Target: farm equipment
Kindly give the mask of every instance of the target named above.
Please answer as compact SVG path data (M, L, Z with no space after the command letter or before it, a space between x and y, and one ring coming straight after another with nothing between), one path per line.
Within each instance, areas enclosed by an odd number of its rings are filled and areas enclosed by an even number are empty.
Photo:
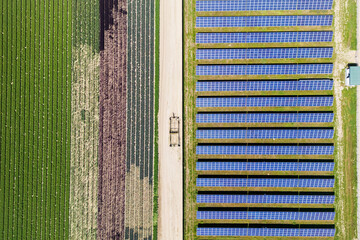
M173 114L174 115L170 117L170 147L180 146L180 131L179 133L180 125L180 119L177 115L176 117L174 112Z

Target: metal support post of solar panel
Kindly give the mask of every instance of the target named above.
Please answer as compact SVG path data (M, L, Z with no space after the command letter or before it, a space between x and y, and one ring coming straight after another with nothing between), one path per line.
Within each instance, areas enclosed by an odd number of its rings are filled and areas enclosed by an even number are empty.
M336 212L334 206L336 199L334 191L336 166L334 162L335 143L334 139L333 54L333 0L194 0L193 31L195 35L194 68L196 83L194 87L195 119L195 170L196 208L196 236L200 239L226 239L230 237L243 237L247 239L254 237L297 239L307 238L320 239L333 239L336 233Z

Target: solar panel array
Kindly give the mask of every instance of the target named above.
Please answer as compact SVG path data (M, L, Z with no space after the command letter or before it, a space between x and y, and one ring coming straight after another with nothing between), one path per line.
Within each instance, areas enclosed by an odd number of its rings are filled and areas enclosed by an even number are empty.
M333 19L332 15L296 15L291 16L253 16L219 17L196 17L196 28L209 27L274 27L297 26L331 26Z
M299 178L196 178L196 186L199 187L260 187L267 188L265 187L274 188L278 187L283 188L334 188L334 179L332 178L327 179L327 178L323 179L315 178L303 178L305 179Z
M196 99L196 107L329 107L333 105L333 96L327 96L311 97L305 96L307 97L202 97Z
M196 138L199 139L318 139L332 139L334 134L334 129L246 129L202 129L196 131Z
M333 70L333 64L270 64L268 65L264 64L257 65L196 65L196 75L279 75L312 74L331 74Z
M330 145L276 145L198 145L196 148L196 154L201 155L332 155L334 150L334 146Z
M196 170L199 171L304 171L308 172L313 171L313 172L324 171L334 171L334 162L196 162Z
M307 42L331 42L333 37L333 31L314 31L310 32L308 31L306 32L235 32L231 33L227 32L217 33L196 33L196 43L258 43L284 43Z
M217 203L240 204L334 204L335 200L335 195L270 195L266 194L260 195L235 195L213 194L197 194L197 203Z
M214 228L198 227L197 230L197 235L200 236L277 236L300 237L333 237L335 234L335 228L308 228L310 229L302 228Z
M299 0L227 0L215 1L211 0L209 1L196 1L196 11L248 11L271 10L329 10L332 8L333 0L321 0L317 1Z
M197 202L197 236L280 236L287 236L289 240L295 237L333 237L335 233L335 226L322 227L323 221L334 221L335 216L334 207L335 201L334 188L335 184L334 171L334 101L332 93L334 82L331 78L333 71L333 33L332 28L333 22L332 10L333 0L196 0L196 11L201 12L191 19L195 38L195 53L191 48L189 58L196 66L195 70L196 90L195 96L196 106L196 148L196 169ZM295 222L290 226L281 220L296 221L314 221L313 225L307 228ZM268 225L268 220L277 220L276 224ZM292 10L316 10L298 13ZM241 220L241 222L228 222L220 220ZM299 204L304 204L313 210L308 210ZM244 223L241 227L229 224ZM258 220L265 220L263 227ZM262 13L248 11L268 11Z
M208 219L213 219L239 220L243 219L254 220L298 220L317 221L322 220L333 221L335 216L335 212L308 212L278 211L197 211L197 219L205 220Z
M196 54L196 59L200 60L205 59L272 59L279 58L277 59L300 58L331 58L332 56L333 50L330 46L325 48L257 48L235 49L197 49Z
M322 80L310 80L288 81L226 81L198 81L196 84L196 91L200 92L215 91L313 91L332 90L333 86L333 81L328 79Z
M333 122L334 117L333 113L320 112L318 113L200 113L196 114L196 123L329 123Z

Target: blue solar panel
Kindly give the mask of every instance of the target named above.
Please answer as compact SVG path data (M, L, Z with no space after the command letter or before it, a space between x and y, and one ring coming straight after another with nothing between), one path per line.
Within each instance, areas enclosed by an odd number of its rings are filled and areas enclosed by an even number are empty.
M197 194L197 203L220 203L237 204L235 203L242 204L334 204L335 200L335 195L270 195L266 194L260 195L234 195L212 194Z
M196 49L196 59L200 60L201 59L273 59L277 58L281 59L296 58L331 58L334 50L330 47L325 47L321 48L260 48L256 49L252 48L242 49Z
M286 178L197 178L196 183L196 187L275 187L288 188L286 187L293 188L297 187L304 188L334 188L334 179L328 179L306 178L307 179L295 178L288 179Z
M196 75L283 75L306 74L331 74L333 70L333 64L279 64L275 65L196 65Z
M197 219L201 220L210 219L217 219L236 220L241 219L256 220L306 220L313 221L326 220L330 221L334 220L335 212L301 212L269 211L197 211Z
M200 236L289 236L289 237L293 236L306 237L310 236L317 237L333 237L335 234L335 228L328 228L324 229L320 228L304 229L300 228L212 228L198 227L197 230L197 235Z
M196 84L196 91L200 92L207 91L299 91L332 90L333 86L333 80L323 79L325 80L311 80L289 81L198 81Z
M203 155L265 155L332 155L334 150L334 146L324 145L296 146L292 145L286 146L288 145L225 145L227 146L219 145L200 145L196 147L196 154Z
M203 27L266 27L289 26L332 26L333 16L331 15L293 15L289 16L245 16L227 17L196 17L196 27L200 28Z
M328 123L333 122L334 117L334 113L198 113L196 116L196 122L199 123L305 123L309 122L318 123Z
M328 107L333 105L333 96L328 96L310 97L305 97L201 97L196 99L196 107Z
M317 1L299 0L226 0L221 1L196 1L196 11L248 11L271 10L330 10L332 7L333 0L321 0Z
M313 31L315 32L248 32L226 33L196 33L196 43L270 43L274 42L278 43L293 42L331 42L333 37L333 32L329 31L323 31L319 32Z
M308 172L313 171L334 171L334 162L196 162L196 170L199 171L304 171Z
M199 139L317 139L315 138L324 139L332 139L334 134L334 129L202 129L196 131L196 138Z

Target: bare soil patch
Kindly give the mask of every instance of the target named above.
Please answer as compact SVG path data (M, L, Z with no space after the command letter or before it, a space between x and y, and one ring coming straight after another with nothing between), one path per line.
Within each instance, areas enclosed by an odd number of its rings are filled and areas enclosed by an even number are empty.
M99 180L98 203L98 228L97 235L98 239L124 239L125 188L126 150L126 59L127 33L127 12L126 0L114 0L110 1L100 0L101 27L100 42L100 109L99 132Z

